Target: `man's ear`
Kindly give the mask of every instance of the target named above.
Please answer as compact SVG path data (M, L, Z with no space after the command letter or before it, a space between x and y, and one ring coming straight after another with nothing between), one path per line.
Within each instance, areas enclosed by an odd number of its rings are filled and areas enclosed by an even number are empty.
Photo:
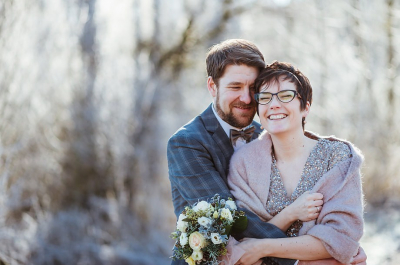
M207 87L209 91L209 92L212 96L214 99L217 95L217 86L212 77L210 75L207 80Z

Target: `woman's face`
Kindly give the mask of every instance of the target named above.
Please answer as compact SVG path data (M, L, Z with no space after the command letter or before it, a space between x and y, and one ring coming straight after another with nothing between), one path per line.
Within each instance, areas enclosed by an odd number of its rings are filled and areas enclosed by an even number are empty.
M264 105L259 104L259 113L261 124L270 134L275 135L286 133L303 131L302 124L302 118L307 116L309 111L310 106L308 101L304 110L300 111L300 100L297 94L293 100L287 103L281 102L275 94L272 99L268 104ZM295 85L287 80L283 81L283 77L281 77L278 82L269 83L269 86L265 85L261 86L260 92L265 92L276 93L283 90L292 90L296 91Z

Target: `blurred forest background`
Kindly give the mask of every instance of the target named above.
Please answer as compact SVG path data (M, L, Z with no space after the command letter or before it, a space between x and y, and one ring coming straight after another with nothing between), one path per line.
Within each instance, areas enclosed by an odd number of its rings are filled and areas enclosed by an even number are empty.
M292 62L309 77L314 89L314 100L306 129L327 135L331 134L350 140L362 150L365 156L363 171L366 202L366 228L362 244L369 257L368 264L398 264L400 248L400 89L400 0L177 0L170 1L154 0L0 0L0 259L6 264L130 264L140 265L168 264L173 242L169 237L176 221L173 213L166 161L166 144L169 137L182 125L201 112L211 101L206 86L205 56L209 47L227 38L244 38L255 42L269 62L276 60Z

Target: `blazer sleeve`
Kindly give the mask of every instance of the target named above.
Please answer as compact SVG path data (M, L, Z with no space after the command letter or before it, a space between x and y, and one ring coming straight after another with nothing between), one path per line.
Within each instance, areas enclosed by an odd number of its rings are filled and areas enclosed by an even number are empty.
M215 168L212 157L205 147L197 140L185 135L175 135L169 140L167 151L169 173L172 189L175 212L178 216L178 211L183 210L184 206L195 203L200 200L206 200L218 193L224 198L233 197L226 183ZM248 210L244 209L238 209L246 212L248 219L248 226L245 232L237 237L240 238L247 237L254 238L274 238L287 237L280 229L273 225L262 221L255 214ZM282 259L275 259L281 265L293 265L296 260Z
M206 200L218 193L223 198L232 197L226 184L215 167L211 155L203 145L197 140L185 135L175 135L168 141L167 153L169 173L169 177L173 188L173 199L176 212L178 216L185 206L194 204L200 200ZM178 198L182 199L179 205L175 205Z

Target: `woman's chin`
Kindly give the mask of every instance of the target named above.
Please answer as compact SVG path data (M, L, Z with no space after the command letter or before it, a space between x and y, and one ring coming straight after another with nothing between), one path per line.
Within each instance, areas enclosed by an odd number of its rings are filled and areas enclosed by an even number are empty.
M287 132L287 129L285 128L283 128L275 126L267 126L265 129L272 135L277 135Z

